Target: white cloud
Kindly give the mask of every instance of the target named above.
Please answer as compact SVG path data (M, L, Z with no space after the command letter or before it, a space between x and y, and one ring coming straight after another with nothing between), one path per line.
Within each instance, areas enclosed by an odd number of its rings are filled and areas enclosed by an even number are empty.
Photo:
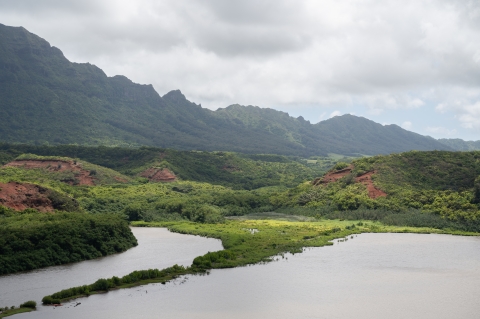
M469 108L480 102L480 44L480 1L430 0L426 1L334 0L251 0L239 1L207 0L203 1L169 0L158 1L148 0L74 0L70 1L50 0L1 0L0 5L0 22L9 25L21 25L60 48L71 61L95 63L109 75L122 74L139 83L151 83L161 95L172 89L180 89L192 100L212 109L237 103L279 108L287 112L291 109L322 109L315 114L330 113L332 108L346 114L353 108L363 108L359 113L382 117L391 110L406 110L411 112L436 104L438 112L457 114L453 121L471 129L478 127L477 113Z
M408 121L406 121L402 123L401 127L407 130L411 130L413 126L412 122Z
M343 114L339 111L337 110L333 112L332 112L329 117L330 118L337 116L341 116Z
M324 120L327 119L328 119L327 114L327 112L322 112L318 118L318 120L319 122Z
M451 111L454 115L454 118L460 123L462 127L480 132L480 89L476 88L456 88L450 92L442 94L443 102L434 107L436 111L443 114Z
M479 101L474 104L466 105L465 105L458 110L457 110L460 114L459 113L458 118L462 124L463 127L468 128L472 128L480 130L480 101Z
M435 135L446 137L444 136L454 136L457 132L455 129L451 130L444 127L426 127L425 130L426 132L431 133Z

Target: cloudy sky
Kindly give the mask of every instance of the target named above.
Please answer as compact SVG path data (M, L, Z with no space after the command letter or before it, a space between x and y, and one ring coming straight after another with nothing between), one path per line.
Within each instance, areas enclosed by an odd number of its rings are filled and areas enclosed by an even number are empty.
M476 0L255 0L71 0L0 0L0 23L12 26L22 26L60 48L68 59L75 62L91 62L111 76L121 73L137 83L152 84L161 96L173 89L179 89L192 101L212 110L236 103L278 109L296 117L301 115L313 123L345 113L363 116L382 124L396 124L413 131L438 138L462 138L468 140L480 140L480 1Z

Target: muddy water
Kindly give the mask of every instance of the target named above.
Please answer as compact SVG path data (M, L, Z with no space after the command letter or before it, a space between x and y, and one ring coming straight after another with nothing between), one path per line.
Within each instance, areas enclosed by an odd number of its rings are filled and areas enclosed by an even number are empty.
M210 251L217 251L223 249L219 240L187 235L175 234L163 228L131 228L138 241L139 245L123 253L83 262L72 264L50 267L23 273L4 276L0 276L0 307L18 305L28 300L36 300L38 305L43 297L66 288L92 283L101 278L125 275L135 270L154 268L162 269L176 264L190 266L194 258Z
M156 284L116 291L80 299L81 305L76 307L71 303L59 308L42 307L34 313L18 315L14 318L199 318L265 318L423 318L480 318L480 238L442 235L408 234L363 234L330 247L308 249L302 253L264 265L212 271L208 276L192 276L180 279L166 285Z

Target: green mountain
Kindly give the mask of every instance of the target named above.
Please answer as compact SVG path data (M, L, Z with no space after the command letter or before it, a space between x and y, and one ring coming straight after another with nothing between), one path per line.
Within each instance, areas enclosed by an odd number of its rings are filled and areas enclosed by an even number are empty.
M450 150L449 146L442 145L433 138L407 131L396 125L388 125L384 126L362 117L355 116L348 114L331 118L313 125L303 119L303 117L295 118L290 117L287 113L251 106L232 105L224 109L219 109L214 113L218 116L239 122L253 129L263 129L300 146L321 150L327 150L331 153L346 154L383 154L413 150Z
M235 105L215 111L211 111L187 100L180 91L172 91L162 97L149 85L136 84L123 76L107 77L103 71L94 65L69 62L59 49L51 46L48 42L20 27L10 27L0 24L0 126L0 141L35 144L67 144L129 146L145 145L188 150L227 151L308 156L332 153L347 154L360 153L369 155L413 150L451 150L446 146L431 138L406 131L397 126L383 126L363 118L347 115L335 118L313 125L301 117L294 118L283 112L255 107Z
M461 139L438 139L439 142L457 151L467 151L480 150L480 140L476 141L465 141Z

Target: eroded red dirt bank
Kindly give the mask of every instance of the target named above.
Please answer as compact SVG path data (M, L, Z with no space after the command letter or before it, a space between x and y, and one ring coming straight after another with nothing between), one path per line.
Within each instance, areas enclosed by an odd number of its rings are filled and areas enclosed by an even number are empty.
M54 210L52 202L48 197L48 190L40 186L26 183L8 182L10 183L0 183L0 204L9 208L20 211L29 208L33 208L43 212L53 212Z
M375 187L375 186L371 177L375 175L376 171L371 171L356 177L354 180L356 183L360 183L366 186L368 192L368 196L373 199L380 197L384 197L388 195L383 191ZM325 185L336 181L352 173L353 169L354 169L353 165L348 166L348 167L341 170L330 172L320 178L315 179L313 182L314 185L320 185L324 184Z

